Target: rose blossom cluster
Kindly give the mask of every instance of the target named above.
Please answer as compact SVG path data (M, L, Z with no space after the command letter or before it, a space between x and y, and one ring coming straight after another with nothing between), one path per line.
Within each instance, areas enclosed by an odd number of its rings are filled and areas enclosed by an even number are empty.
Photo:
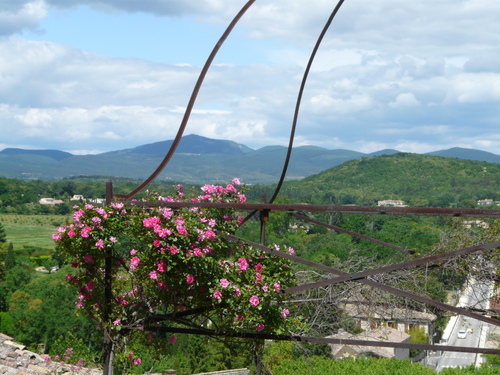
M151 206L136 206L119 202L103 208L88 204L76 210L73 216L74 223L59 228L53 236L60 251L75 269L75 273L67 276L68 281L78 286L80 293L76 304L100 324L114 331L153 314L163 314L212 306L218 326L229 330L242 329L271 332L275 329L284 327L293 320L289 318L289 311L282 307L282 289L295 285L294 276L287 261L252 248L244 242L235 243L226 238L226 234L233 234L243 221L234 209L228 210L196 207L184 208L162 206L162 202L245 202L245 196L239 189L240 181L235 179L225 186L206 185L201 188L202 194L189 199L179 184L174 196L162 197L152 195L148 198L158 203ZM110 263L113 291L112 301L106 301L102 280ZM103 322L103 306L108 306L109 322Z

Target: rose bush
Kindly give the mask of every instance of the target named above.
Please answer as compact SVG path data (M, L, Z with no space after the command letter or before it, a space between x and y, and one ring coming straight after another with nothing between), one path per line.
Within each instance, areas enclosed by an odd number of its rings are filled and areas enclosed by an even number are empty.
M111 333L142 324L152 316L174 317L176 313L182 312L196 324L223 332L247 331L254 332L284 333L296 327L297 321L289 317L289 311L283 307L280 290L295 285L295 280L288 261L252 248L244 242L234 243L224 237L228 234L233 234L242 222L242 218L235 215L235 209L201 208L170 208L161 206L161 202L245 202L245 196L238 188L240 182L236 179L226 186L205 185L196 197L188 198L179 185L174 196L164 197L151 194L147 198L151 204L143 206L118 202L106 207L95 207L89 204L77 208L74 214L74 223L59 228L53 236L60 252L75 269L75 273L67 275L68 281L78 286L80 292L76 306ZM112 300L106 300L105 291L106 258L112 259L110 272L112 285ZM187 315L189 311L202 311L203 320L199 315ZM166 319L157 324L172 324Z

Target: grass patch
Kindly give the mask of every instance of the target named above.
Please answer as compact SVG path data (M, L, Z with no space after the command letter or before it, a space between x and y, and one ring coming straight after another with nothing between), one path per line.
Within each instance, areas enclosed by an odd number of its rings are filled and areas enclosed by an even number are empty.
M54 249L54 242L51 235L56 232L56 228L72 220L71 216L49 215L30 215L6 214L0 216L0 222L4 228L7 236L7 242L12 242L15 250L20 250L26 247L36 247L50 249Z

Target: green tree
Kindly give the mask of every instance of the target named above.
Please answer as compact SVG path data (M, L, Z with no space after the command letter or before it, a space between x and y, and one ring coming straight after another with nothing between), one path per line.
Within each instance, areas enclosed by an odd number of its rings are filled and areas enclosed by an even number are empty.
M0 223L0 244L5 243L6 243L7 239L6 231L1 222Z
M6 271L7 270L10 270L14 268L16 265L17 264L13 246L12 242L11 241L8 245L7 250L7 254L4 262Z
M13 293L18 290L21 289L31 281L32 275L33 270L28 268L21 265L17 265L7 271L4 284L6 289L8 293Z
M12 319L13 330L17 340L28 345L41 342L42 336L42 331L39 327L43 326L44 317L40 313L43 300L37 298L33 298L30 294L21 290L17 290L12 293L9 308L9 313Z

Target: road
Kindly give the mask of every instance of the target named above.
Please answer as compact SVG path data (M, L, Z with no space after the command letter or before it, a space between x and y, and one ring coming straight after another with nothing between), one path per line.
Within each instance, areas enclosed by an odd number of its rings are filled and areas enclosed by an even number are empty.
M471 347L472 348L477 348L484 345L484 337L489 329L489 324L478 320L463 316L459 316L449 321L453 326L449 335L446 345ZM459 306L464 307L473 307L483 309L489 308L489 299L492 289L492 282L479 282L471 280L469 286L460 299ZM451 352L444 352L438 363L436 370L440 371L445 368L450 367L463 367L471 365L481 360L480 354L473 353ZM458 334L459 330L466 330L467 334L465 338L458 338Z

